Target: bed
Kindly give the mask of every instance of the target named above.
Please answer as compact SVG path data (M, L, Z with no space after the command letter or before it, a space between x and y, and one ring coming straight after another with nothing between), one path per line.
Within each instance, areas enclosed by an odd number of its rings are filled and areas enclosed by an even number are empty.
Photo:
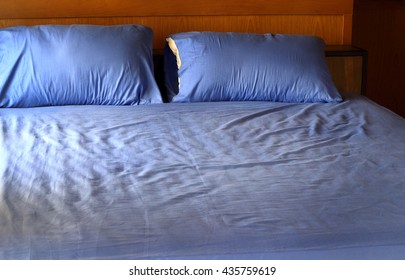
M113 1L109 4L97 5L97 1L60 1L60 5L48 6L46 1L25 2L14 0L1 3L0 62L0 259L405 259L405 120L362 95L338 92L327 69L323 51L325 45L350 45L352 1L292 1L288 7L281 1L226 1L220 5L210 1L176 1L177 9L158 0L154 5L140 5L140 1ZM154 69L163 65L164 85L155 79ZM153 45L164 61L153 66ZM243 65L230 59L240 53L244 54Z

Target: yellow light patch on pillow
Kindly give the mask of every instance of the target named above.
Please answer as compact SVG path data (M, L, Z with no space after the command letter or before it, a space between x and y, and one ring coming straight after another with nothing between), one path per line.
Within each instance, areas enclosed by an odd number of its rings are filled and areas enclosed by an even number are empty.
M171 50L176 57L176 60L178 69L180 69L181 65L181 61L178 49L175 42L172 38L170 38L170 37L166 39Z

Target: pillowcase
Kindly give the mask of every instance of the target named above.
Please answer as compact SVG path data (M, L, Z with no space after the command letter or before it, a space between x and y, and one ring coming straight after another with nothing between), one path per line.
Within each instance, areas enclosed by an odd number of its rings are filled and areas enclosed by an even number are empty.
M262 35L256 34L203 32L189 32L171 35L167 40L167 47L165 53L165 73L167 90L173 102L242 101L310 102L340 102L342 99L333 82L326 62L324 50L325 45L322 39L314 36L297 35L267 34Z
M20 26L0 29L0 107L25 107L59 105L130 105L156 103L161 103L162 99L153 75L152 48L153 33L150 28L138 25L99 26L95 25L43 25L30 27Z

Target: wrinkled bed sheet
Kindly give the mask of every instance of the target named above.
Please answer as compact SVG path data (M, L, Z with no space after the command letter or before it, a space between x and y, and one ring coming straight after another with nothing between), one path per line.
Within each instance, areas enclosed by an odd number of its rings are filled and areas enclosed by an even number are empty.
M15 109L0 109L0 259L84 259L259 258L364 258L378 259L405 258L405 120L363 97L349 97L341 104L288 104L265 102L246 102L170 104L131 107L97 106L73 106Z

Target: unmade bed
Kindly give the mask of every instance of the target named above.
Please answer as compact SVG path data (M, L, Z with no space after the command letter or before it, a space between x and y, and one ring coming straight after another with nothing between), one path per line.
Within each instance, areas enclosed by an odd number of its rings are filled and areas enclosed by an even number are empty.
M102 25L98 24L18 26L2 28L0 34L0 259L405 259L405 120L364 96L337 91L328 72L324 56L325 39L312 35L239 32L174 32L165 34L164 71L165 84L159 86L154 77L152 59L153 28L136 24ZM343 9L346 18L347 0Z
M320 104L235 103L166 104L143 107L59 107L1 110L1 235L1 258L79 259L94 258L108 259L145 258L232 258L267 257L282 258L302 252L322 251L318 257L357 258L395 258L404 256L405 202L405 121L363 97L349 97L344 103L328 105ZM345 254L337 254L344 248Z

